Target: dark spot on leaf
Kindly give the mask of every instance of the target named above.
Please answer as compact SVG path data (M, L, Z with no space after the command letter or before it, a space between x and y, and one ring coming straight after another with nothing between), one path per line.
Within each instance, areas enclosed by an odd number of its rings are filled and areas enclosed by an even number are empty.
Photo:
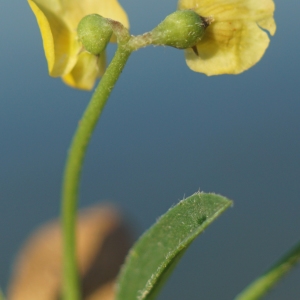
M204 215L202 216L197 219L197 223L200 225L206 221L207 217Z

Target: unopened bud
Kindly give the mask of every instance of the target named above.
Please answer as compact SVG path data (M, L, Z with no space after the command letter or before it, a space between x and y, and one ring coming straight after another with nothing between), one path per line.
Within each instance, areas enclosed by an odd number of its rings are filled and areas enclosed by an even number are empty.
M109 42L113 32L110 24L107 19L97 14L92 14L84 17L80 22L77 29L77 32L79 39L87 51L95 55L98 55L105 50L106 47Z
M181 49L191 48L199 42L203 36L206 28L210 23L210 19L206 19L202 17L192 10L180 10L173 13L168 16L155 28L151 32L153 40L152 44L160 45L164 45L173 47Z

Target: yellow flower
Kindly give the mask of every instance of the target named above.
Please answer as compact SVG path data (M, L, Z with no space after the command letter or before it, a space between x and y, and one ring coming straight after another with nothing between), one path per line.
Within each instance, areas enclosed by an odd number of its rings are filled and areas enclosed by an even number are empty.
M207 75L230 74L238 74L250 68L260 60L269 44L269 38L266 30L273 36L276 30L276 25L273 16L275 6L272 0L179 0L179 10L192 9L202 17L211 18L212 22L207 28L202 40L198 43L194 49L185 49L185 55L187 64L193 71L205 73Z
M48 64L49 74L54 77L61 77L64 82L69 85L76 88L88 90L92 89L97 78L103 74L105 67L105 53L101 54L99 58L85 51L82 51L82 47L78 40L76 29L81 19L86 15L95 13L107 18L111 18L122 23L125 27L129 27L127 16L117 0L27 0L36 17L41 33L46 57Z

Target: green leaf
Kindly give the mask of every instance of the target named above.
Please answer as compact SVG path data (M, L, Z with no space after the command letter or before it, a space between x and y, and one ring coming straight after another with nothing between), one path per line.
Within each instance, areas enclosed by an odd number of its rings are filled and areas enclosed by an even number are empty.
M256 300L262 297L285 275L300 261L300 242L296 245L285 255L272 267L260 277L251 284L234 299L236 300Z
M233 203L222 196L211 194L207 194L199 192L181 201L173 207L165 214L147 231L141 237L132 248L121 271L117 286L116 300L135 300L154 299L180 259L188 247L197 236L222 213Z

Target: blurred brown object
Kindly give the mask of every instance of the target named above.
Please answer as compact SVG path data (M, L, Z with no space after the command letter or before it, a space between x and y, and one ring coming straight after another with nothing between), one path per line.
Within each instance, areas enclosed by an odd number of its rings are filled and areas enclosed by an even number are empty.
M117 210L111 206L96 205L79 213L77 224L77 242L78 264L81 276L82 296L83 300L114 300L114 281L129 249L132 243L132 239L128 229L124 224ZM59 220L57 220L44 225L39 229L30 237L21 251L16 261L8 291L8 300L56 300L60 298L62 281L62 238Z

